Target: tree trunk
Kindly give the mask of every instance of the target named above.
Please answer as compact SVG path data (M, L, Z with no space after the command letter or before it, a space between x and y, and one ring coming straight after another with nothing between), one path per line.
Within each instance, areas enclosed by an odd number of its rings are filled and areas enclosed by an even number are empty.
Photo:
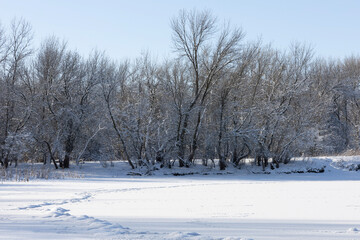
M188 124L189 114L187 113L184 118L183 126L180 134L179 141L178 157L179 159L179 167L183 167L188 166L188 165L185 159L185 136Z
M193 136L191 148L191 153L189 154L188 161L190 163L192 163L194 159L196 150L197 150L198 144L197 146L198 134L201 121L201 110L199 110L197 118L197 121Z
M50 156L51 160L52 160L54 165L57 170L58 168L58 167L55 159L52 152L50 144L46 141L44 141L44 142L47 146Z
M224 156L221 155L219 158L219 166L220 170L226 170L226 162Z
M123 147L124 152L127 160L132 169L135 169L135 167L131 160L126 147L125 142L120 131L117 126L116 122L111 110L110 103L109 99L106 100L107 104L108 112L110 116L114 130L115 130L121 143Z
M65 170L65 168L69 168L70 158L68 153L66 153L63 161L63 166L62 166Z
M5 157L4 162L4 168L7 169L9 165L9 162L8 157Z
M223 153L223 142L222 144L223 139L223 135L225 131L224 122L223 118L225 106L225 98L223 98L221 99L220 112L219 127L218 140L218 144L217 148L219 159L219 166L220 170L225 170L226 168L226 161L225 157Z

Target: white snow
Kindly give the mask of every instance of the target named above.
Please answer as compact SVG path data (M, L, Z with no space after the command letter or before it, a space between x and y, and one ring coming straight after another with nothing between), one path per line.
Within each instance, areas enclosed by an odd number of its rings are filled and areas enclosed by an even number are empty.
M81 167L51 172L52 180L34 178L19 178L25 181L0 181L0 239L190 239L231 239L254 240L265 239L360 239L360 171L351 170L348 166L360 164L360 157L335 157L333 158L320 158L293 162L274 170L266 169L269 174L262 174L261 167L245 166L241 170L230 168L224 173L217 170L201 167L186 169L163 169L154 172L152 176L127 176L131 171L125 163L115 163L114 167L103 168L99 163L87 163ZM323 168L325 173L292 173L299 170ZM172 173L193 174L184 176L173 176ZM146 171L137 170L138 174Z

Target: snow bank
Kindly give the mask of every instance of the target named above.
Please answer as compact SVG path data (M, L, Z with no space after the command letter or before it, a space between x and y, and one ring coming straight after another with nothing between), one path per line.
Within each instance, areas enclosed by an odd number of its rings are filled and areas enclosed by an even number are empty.
M217 167L211 166L204 166L199 163L189 168L180 168L175 165L171 168L162 168L158 165L153 166L150 170L148 167L140 167L134 170L125 162L120 161L109 164L105 164L97 162L87 162L78 166L73 163L69 169L61 169L55 170L52 165L32 164L22 164L17 168L0 169L0 181L28 181L34 179L70 179L93 178L110 178L131 176L129 177L150 176L208 176L212 177L230 175L241 177L256 175L301 175L305 176L316 173L324 175L325 178L331 177L340 178L349 178L351 174L346 174L343 172L353 172L356 178L360 172L360 156L353 156L351 157L332 157L302 158L291 161L287 164L280 164L279 168L270 167L270 165L264 169L260 166L256 166L251 160L246 162L238 168L228 164L226 171L220 171Z

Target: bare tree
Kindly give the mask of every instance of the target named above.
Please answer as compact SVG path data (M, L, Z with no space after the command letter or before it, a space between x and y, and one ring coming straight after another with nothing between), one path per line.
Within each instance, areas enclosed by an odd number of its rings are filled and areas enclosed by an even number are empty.
M124 106L126 102L127 90L126 81L128 81L129 75L129 63L125 62L117 66L104 57L100 57L99 62L99 76L101 83L101 88L103 99L104 99L108 115L112 126L121 144L122 149L121 151L128 162L132 169L136 168L131 159L131 155L129 151L129 147L126 141L126 136L123 128L123 124L121 116L123 113Z
M243 36L242 30L238 29L230 30L228 24L217 34L216 24L217 20L207 11L200 12L192 11L188 12L184 10L179 13L178 18L174 18L171 22L171 26L173 31L173 40L175 49L183 60L188 62L191 67L190 83L191 95L183 120L178 144L179 146L178 155L180 166L187 166L193 161L198 145L198 139L200 127L208 95L220 77L220 73L231 66L238 57L239 44ZM190 147L189 156L185 159L185 141L186 133L190 132L188 128L190 115L194 114L195 122L190 140ZM217 37L215 41L211 38Z
M5 41L2 30L0 33L0 46L2 47L0 52L3 54L0 59L2 66L2 71L3 97L1 111L5 111L0 116L4 116L1 122L1 131L0 147L4 145L8 136L14 136L22 130L29 119L31 114L28 107L30 103L27 95L22 87L21 81L25 78L26 66L26 60L32 53L31 45L32 35L31 25L22 19L18 20L14 19L11 24L8 41ZM0 162L6 167L8 166L10 153L9 151L5 151L3 147L2 148ZM8 144L11 149L12 144Z

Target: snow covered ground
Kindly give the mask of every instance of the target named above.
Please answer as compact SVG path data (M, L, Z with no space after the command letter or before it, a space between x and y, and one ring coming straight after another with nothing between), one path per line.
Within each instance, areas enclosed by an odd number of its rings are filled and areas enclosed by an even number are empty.
M338 157L336 158L323 158L294 162L275 170L266 169L263 175L260 167L244 166L241 170L230 168L224 173L213 169L201 167L186 169L161 170L154 172L152 176L142 176L126 175L131 171L125 163L117 163L112 167L103 168L99 163L87 163L83 166L48 174L53 179L47 180L33 177L20 179L25 181L11 181L3 179L0 183L0 239L190 239L360 239L360 171L355 170L360 162L360 157ZM324 173L307 173L308 170L325 168ZM31 168L42 168L37 165ZM173 176L177 175L192 174L183 176ZM138 169L139 174L144 173ZM298 171L306 173L293 173Z

